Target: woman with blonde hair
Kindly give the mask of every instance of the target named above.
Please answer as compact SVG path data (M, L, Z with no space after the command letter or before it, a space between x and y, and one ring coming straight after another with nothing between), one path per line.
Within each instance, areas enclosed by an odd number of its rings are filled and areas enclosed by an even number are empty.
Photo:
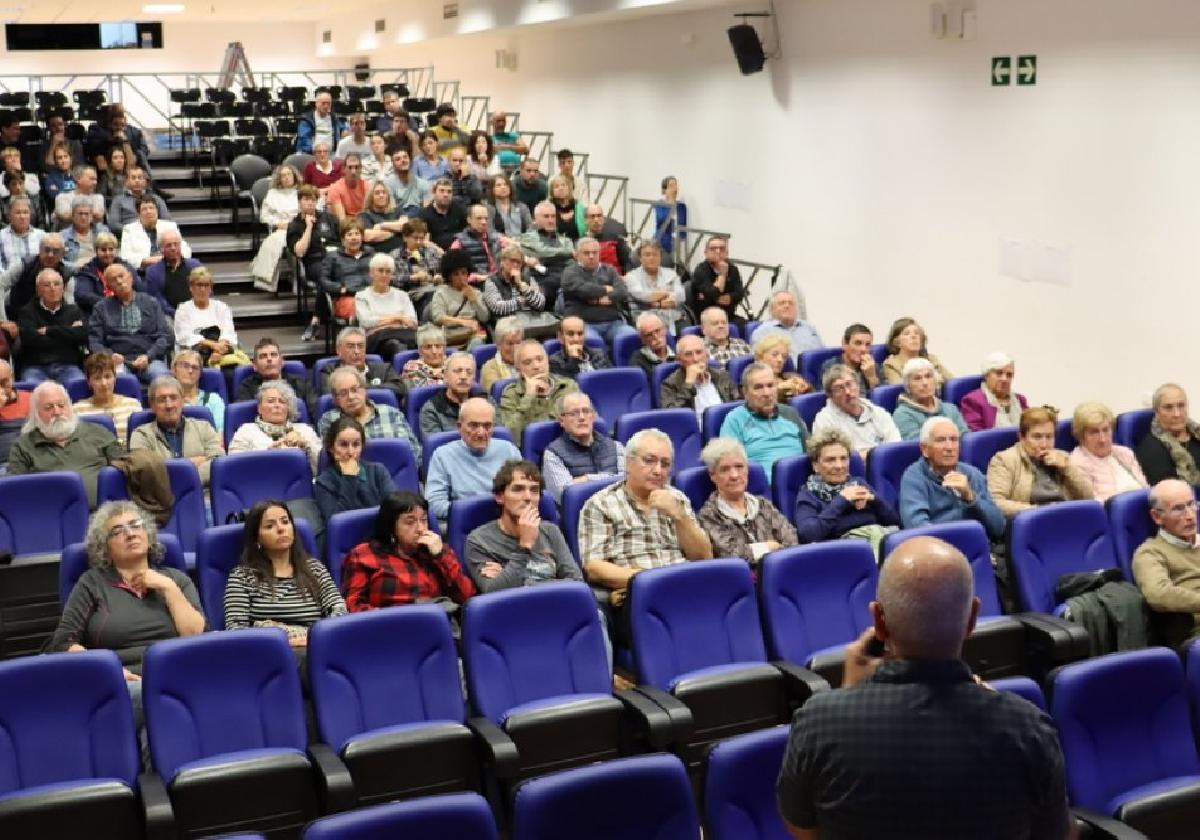
M1069 456L1069 463L1087 476L1091 484L1095 499L1102 502L1119 493L1146 488L1148 483L1133 451L1127 447L1114 444L1112 435L1115 418L1111 409L1099 402L1084 402L1076 408L1072 421L1072 431L1078 443Z
M557 223L557 232L569 238L573 243L586 234L585 206L575 198L571 182L566 176L561 174L550 178L548 185L548 199L555 207Z
M753 348L755 359L771 367L775 373L777 384L778 402L787 403L792 397L813 391L812 385L796 372L784 370L790 356L791 345L788 336L782 333L768 333L754 343Z

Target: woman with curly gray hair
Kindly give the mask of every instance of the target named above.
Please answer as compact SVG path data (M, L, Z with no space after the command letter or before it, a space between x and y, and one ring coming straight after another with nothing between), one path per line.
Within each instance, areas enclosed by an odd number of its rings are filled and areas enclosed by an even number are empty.
M196 589L187 575L175 569L157 565L163 554L153 519L130 501L111 501L100 506L90 519L85 540L90 567L79 579L72 590L47 650L72 652L98 648L116 651L124 667L127 681L138 681L144 651L155 641L201 633L206 628Z
M258 451L275 448L293 447L305 452L315 474L322 443L313 428L308 424L297 422L297 400L295 392L285 380L269 380L261 385L257 394L258 416L252 421L241 425L232 436L228 450L230 454L246 451Z

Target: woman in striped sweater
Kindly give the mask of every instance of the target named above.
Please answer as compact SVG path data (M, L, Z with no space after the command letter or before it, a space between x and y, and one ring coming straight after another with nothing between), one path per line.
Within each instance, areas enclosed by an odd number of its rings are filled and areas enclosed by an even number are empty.
M297 535L285 502L264 500L254 504L245 519L244 544L241 563L230 573L225 594L224 605L226 630L258 626L276 626L285 630L294 647L306 647L308 628L320 619L347 612L345 602L323 564L310 556Z

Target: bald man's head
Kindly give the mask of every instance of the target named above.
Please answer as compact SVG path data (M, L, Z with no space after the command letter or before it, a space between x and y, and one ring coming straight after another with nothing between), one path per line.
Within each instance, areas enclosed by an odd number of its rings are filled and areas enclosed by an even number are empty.
M884 640L895 657L909 659L947 659L960 657L963 640L973 630L980 603L974 596L971 568L962 553L944 541L930 537L915 537L904 542L885 559L880 575L876 600L870 604L877 635Z

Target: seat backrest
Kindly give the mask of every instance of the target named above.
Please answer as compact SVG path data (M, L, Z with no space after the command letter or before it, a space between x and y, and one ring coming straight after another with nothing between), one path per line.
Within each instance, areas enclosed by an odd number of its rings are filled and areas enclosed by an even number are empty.
M608 840L618 837L634 840L689 840L700 836L700 826L686 770L678 758L667 754L656 754L603 762L531 779L522 785L515 794L512 840L560 840L566 836L576 840ZM605 807L603 803L619 803L622 807Z
M1031 678L1022 676L995 679L988 682L997 691L1008 692L1021 697L1029 702L1042 711L1047 711L1045 696L1040 686Z
M497 352L497 346L494 344L484 344L470 350L476 365L476 382L480 380L482 368L487 362L494 358ZM547 347L547 355L551 354Z
M414 432L420 437L420 412L426 402L436 394L445 390L445 384L434 384L418 386L409 390L406 395L406 404L405 409L407 422Z
M616 367L581 373L576 380L580 390L589 396L597 413L613 427L623 414L651 410L649 385L644 372L637 367Z
M298 670L285 633L276 628L251 628L229 633L208 633L158 642L146 650L143 667L143 704L153 765L169 786L182 764L216 755L267 748L305 751L307 744L303 703Z
M254 421L257 414L257 403L253 401L241 401L228 404L225 409L223 434L225 447L228 451L231 440L238 429L243 425Z
M229 399L225 378L222 372L218 369L206 367L201 371L198 386L200 390L216 394L220 396L223 402L228 403Z
M1058 728L1065 761L1069 798L1075 806L1111 812L1106 806L1115 797L1140 786L1176 776L1200 774L1200 762L1190 719L1184 673L1179 657L1168 648L1150 648L1102 656L1064 666L1055 672L1049 706Z
M372 532L379 507L339 512L328 519L325 537L325 563L334 582L341 588L342 564L347 553L355 546L367 540Z
M368 398L376 404L384 404L399 409L399 403L395 395L391 390L384 388L369 388L367 392ZM316 411L316 416L318 420L327 412L335 408L333 394L323 394L318 399Z
M871 622L868 605L875 596L878 580L875 558L868 542L861 540L835 540L789 548L770 553L764 558L761 576L761 592L765 622L765 634L771 656L804 665L815 652L829 647L851 643Z
M650 394L653 408L660 408L661 389L663 380L679 369L680 365L678 361L672 361L668 362L664 362L651 369L651 385Z
M445 611L433 604L386 608L339 616L315 623L309 631L307 664L316 719L322 740L340 753L352 738L370 730L423 721L464 722L465 716L455 643Z
M327 367L336 366L340 365L341 361L339 357L335 356L323 357L315 361L312 370L312 385L319 388L321 382L323 370ZM368 363L373 362L377 363L382 361L382 357L377 354L366 354L365 358Z
M1098 502L1088 500L1056 503L1022 511L1012 520L1009 555L1018 602L1023 610L1052 614L1057 604L1055 589L1059 576L1079 572L1088 572L1117 567L1104 509Z
M1018 430L1014 427L975 430L962 437L959 459L972 465L986 475L992 458L998 453L1016 444L1019 437Z
M239 190L249 190L259 178L271 176L271 166L269 162L259 156L250 154L242 154L229 163L229 170L232 177Z
M362 459L379 463L387 469L397 490L407 489L415 492L419 492L419 480L418 469L414 452L408 441L398 438L371 438L365 442Z
M828 360L842 355L842 348L837 346L812 349L802 352L799 357L800 373L817 391L823 390L821 378L821 369Z
M983 379L982 375L969 375L971 376L954 377L945 382L943 388L943 399L960 407L963 396L979 388Z
M868 483L876 494L895 509L899 507L899 490L904 471L920 458L920 445L918 440L881 443L869 452L866 466Z
M363 840L386 837L426 837L444 840L496 840L497 834L494 818L486 800L477 793L454 793L386 803L320 818L312 822L304 829L303 840Z
M580 515L585 504L592 495L619 480L619 476L611 476L568 486L564 491L561 505L562 525L564 536L577 562L581 562L578 539Z
M396 371L402 373L404 367L408 362L419 358L419 352L414 350L396 353L393 357L393 366Z
M625 445L636 432L646 429L656 429L664 433L671 439L673 448L672 474L677 475L680 470L699 465L702 445L699 423L695 411L687 408L676 408L626 413L618 418L616 439Z
M992 562L990 541L982 524L974 520L964 520L927 525L892 533L886 536L883 543L883 554L885 558L902 543L909 539L920 536L928 536L943 540L963 553L971 567L974 583L975 595L981 599L980 617L999 616L1003 611L999 599Z
M78 473L57 471L53 472L6 476L0 483L0 549L16 555L48 554L60 552L64 546L83 540L88 520L88 501L82 479Z
M675 476L675 486L687 496L694 510L698 511L711 495L715 489L706 466L699 466L682 470ZM760 464L750 463L749 468L747 490L750 494L769 498L771 489L764 470Z
M890 414L894 412L897 406L900 395L904 393L904 386L900 384L884 384L871 389L869 400L875 405L886 411Z
M741 558L712 560L701 563L683 563L642 572L632 579L628 606L632 632L634 661L639 680L669 692L677 677L705 667L741 663L762 663L766 659L753 580L748 565Z
M302 174L307 165L315 159L313 155L306 153L294 153L287 156L283 161L283 165L291 166Z
M256 179L250 189L251 194L257 207L261 207L264 200L271 187L271 178L267 176ZM257 126L261 129L266 129L265 123L258 123Z
M196 554L196 577L201 605L206 617L208 630L225 630L224 609L224 597L229 573L240 563L244 537L244 525L240 523L226 525L218 525L205 529L198 540ZM313 532L307 521L299 519L295 523L299 537L311 556L318 556Z
M622 332L615 336L612 343L612 359L614 367L622 367L630 365L633 355L642 345L640 335L635 332Z
M82 541L65 546L62 550L58 574L59 606L65 606L73 588L80 578L88 568L89 563L86 552L86 546ZM185 574L188 572L181 545L174 535L159 531L158 540L164 550L163 556L160 562L162 566L173 568Z
M463 617L463 651L467 685L475 712L499 724L510 709L522 704L552 697L582 694L611 694L612 677L608 662L602 627L592 591L583 583L563 581L536 586L507 589L467 601Z
M790 398L789 403L798 413L805 422L810 431L812 428L817 414L825 407L827 400L827 395L819 390Z
M207 525L206 502L206 491L201 481L197 466L186 458L166 460L166 468L174 501L168 521L159 529L161 533L171 534L177 537L184 553L194 553L199 535ZM125 500L129 498L124 475L114 467L102 467L97 482L97 504L112 500Z
M139 769L136 734L132 711L120 661L112 650L96 650L21 658L0 662L0 730L5 734L0 752L0 796L37 786L115 777L133 789Z
M778 778L787 744L790 726L783 725L748 733L716 742L708 752L704 796L705 820L711 840L788 840L791 836L780 815L775 795L775 783Z
M107 415L101 414L87 414L85 415L78 415L79 419L84 422L88 422L105 427L116 437L116 427L113 418Z
M141 386L136 376L128 373L121 373L116 376L114 387L114 392L143 402L143 398ZM92 393L86 379L75 379L67 382L66 389L72 402L77 402L90 397Z
M1140 409L1125 412L1117 416L1113 431L1113 439L1114 443L1135 449L1149 432L1154 416L1154 409Z
M1056 428L1055 447L1068 453L1072 451L1078 442L1075 438L1072 427L1073 421L1070 417L1057 421Z
M492 494L481 494L458 499L451 504L447 522L447 538L456 555L466 568L465 550L468 536L476 528L498 518L499 508ZM539 503L539 514L542 520L556 525L558 521L557 505L548 491L543 491Z
M1152 537L1157 531L1149 512L1149 489L1143 489L1123 493L1112 496L1104 503L1109 521L1114 554L1118 563L1128 579L1133 579L1132 570L1132 558L1138 547L1146 540Z
M490 397L495 404L499 405L503 392L507 387L517 381L517 377L508 377L495 381L492 385L490 391Z
M210 468L210 489L214 524L225 524L230 513L246 510L262 498L276 498L284 501L313 497L312 474L307 455L297 448L285 448L250 452L241 452L214 459Z
M812 472L811 460L808 455L797 455L783 458L775 462L773 470L773 480L771 484L772 500L775 505L790 521L794 519L796 495L805 485ZM849 473L865 480L866 469L862 459L857 452L852 452L850 456Z
M745 404L743 399L711 406L704 411L702 420L703 434L705 442L720 436L721 427L727 415L736 408Z

